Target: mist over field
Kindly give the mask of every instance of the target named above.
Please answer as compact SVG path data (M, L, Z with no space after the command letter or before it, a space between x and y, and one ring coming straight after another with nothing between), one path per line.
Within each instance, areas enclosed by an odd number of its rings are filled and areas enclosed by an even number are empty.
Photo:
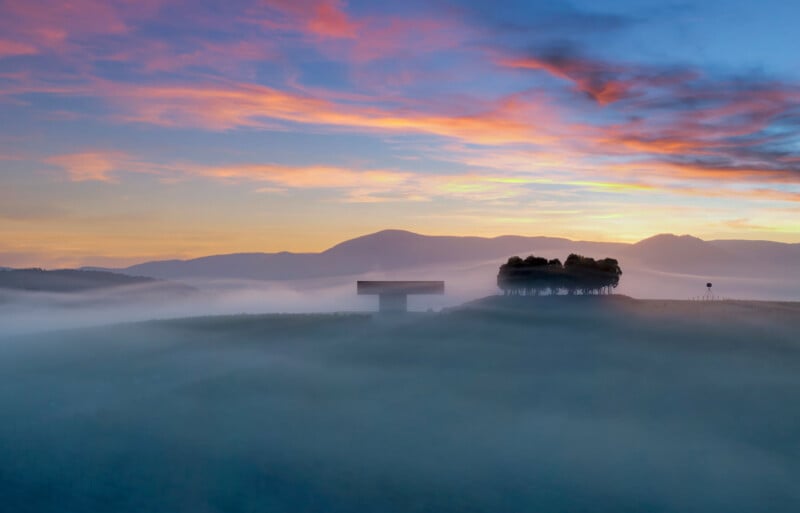
M800 507L800 414L794 406L800 393L800 310L793 304L649 302L613 297L510 298L496 297L455 310L388 318L354 315L233 316L160 321L0 338L0 495L9 511L288 511L536 511L791 512Z
M446 288L444 296L409 296L409 308L414 311L441 310L477 298L499 293L496 276L501 259L484 259L450 264L433 264L339 276L285 280L270 280L215 278L187 278L173 282L157 282L67 293L0 290L0 323L7 334L155 319L204 315L250 313L294 313L360 311L374 311L377 306L377 297L355 295L356 280L445 280ZM705 294L705 283L712 280L717 297L726 299L788 301L800 301L800 275L786 274L743 276L672 272L651 268L635 261L623 262L623 275L615 293L645 299L691 299ZM544 250L536 253L548 258L564 258L562 250ZM175 285L187 288L175 290Z
M736 275L734 264L708 266L707 242L687 241L700 251L692 257L643 251L622 262L623 274L613 296L506 297L498 294L497 271L504 259L489 257L448 261L438 247L414 266L407 254L388 268L373 268L366 259L360 272L298 268L293 279L235 278L225 274L274 272L259 255L254 266L198 268L196 263L170 262L166 270L204 275L143 277L100 271L24 271L8 275L30 290L0 289L0 497L12 511L216 512L221 511L319 512L578 511L718 512L797 511L800 507L800 412L794 406L800 390L800 302L800 277L786 273L786 260ZM445 295L409 296L409 315L376 315L377 296L356 296L356 280L445 280ZM564 246L516 253L563 259ZM719 301L686 301L704 294L709 280ZM614 255L607 246L588 254ZM678 273L674 261L688 262Z

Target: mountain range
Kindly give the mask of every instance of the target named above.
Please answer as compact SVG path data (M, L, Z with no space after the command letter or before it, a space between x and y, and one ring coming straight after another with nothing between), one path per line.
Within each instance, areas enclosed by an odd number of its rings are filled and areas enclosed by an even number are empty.
M242 253L208 256L187 260L152 261L120 269L101 269L129 275L172 280L195 278L265 280L291 280L355 275L378 271L389 271L452 263L496 261L498 265L514 254L522 256L534 253L563 259L572 252L594 257L611 257L619 259L624 271L627 264L665 272L758 277L797 276L800 272L800 245L767 241L729 240L706 241L687 235L662 234L634 243L575 241L563 238L543 237L505 236L491 238L477 237L431 236L398 230L385 230L340 243L320 253Z

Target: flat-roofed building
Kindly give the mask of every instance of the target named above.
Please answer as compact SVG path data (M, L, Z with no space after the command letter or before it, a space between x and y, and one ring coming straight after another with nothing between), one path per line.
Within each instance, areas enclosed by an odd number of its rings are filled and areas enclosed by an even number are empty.
M379 312L407 312L407 296L411 294L421 295L444 294L444 281L357 281L357 295L378 295L379 299Z

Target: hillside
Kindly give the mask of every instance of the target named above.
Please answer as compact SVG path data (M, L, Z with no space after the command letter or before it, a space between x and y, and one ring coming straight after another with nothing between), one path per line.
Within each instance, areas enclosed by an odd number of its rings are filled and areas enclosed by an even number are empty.
M751 277L761 277L799 274L797 268L800 261L800 244L789 244L767 241L725 240L704 241L698 238L686 235L681 236L662 234L641 241L625 248L620 254L635 262L640 262L649 268L673 272Z
M167 279L210 278L215 279L292 280L355 275L371 272L383 272L429 266L476 262L502 262L512 255L540 254L550 258L564 258L572 252L600 258L612 257L620 259L623 270L637 268L669 273L735 277L739 279L761 279L783 280L800 275L795 268L800 260L800 245L761 241L740 241L736 240L706 241L693 237L662 234L632 244L583 241L573 241L561 238L506 236L492 238L474 237L428 236L400 230L386 230L343 242L320 253L248 253L210 256L188 260L173 260L148 262L115 271L127 274Z
M797 396L800 392L799 305L746 302L641 301L620 297L540 298L512 304L497 296L452 311L384 320L362 315L260 315L193 318L111 326L13 338L0 333L0 428L1 494L7 511L223 511L436 513L573 512L750 513L763 510L766 496L770 511L794 512L800 509Z
M132 285L151 284L158 281L153 278L121 274L102 271L74 270L11 269L0 271L0 289L48 292L75 292Z
M510 253L529 251L538 247L557 248L567 247L570 243L567 239L507 236L494 238L435 236L427 236L399 230L385 230L341 243L320 253L246 253L208 256L189 260L175 260L147 262L116 271L126 273L166 279L207 278L224 278L270 280L288 280L353 275L373 271L381 271L452 262L461 262L499 258Z

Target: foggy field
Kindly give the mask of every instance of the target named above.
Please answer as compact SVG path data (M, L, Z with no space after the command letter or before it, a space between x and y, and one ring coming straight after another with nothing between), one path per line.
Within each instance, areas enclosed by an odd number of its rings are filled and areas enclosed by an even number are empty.
M0 497L4 511L113 512L512 512L588 511L607 512L800 512L800 303L640 301L620 296L595 297L508 298L496 296L443 312L383 318L362 314L241 315L157 321L0 338Z

